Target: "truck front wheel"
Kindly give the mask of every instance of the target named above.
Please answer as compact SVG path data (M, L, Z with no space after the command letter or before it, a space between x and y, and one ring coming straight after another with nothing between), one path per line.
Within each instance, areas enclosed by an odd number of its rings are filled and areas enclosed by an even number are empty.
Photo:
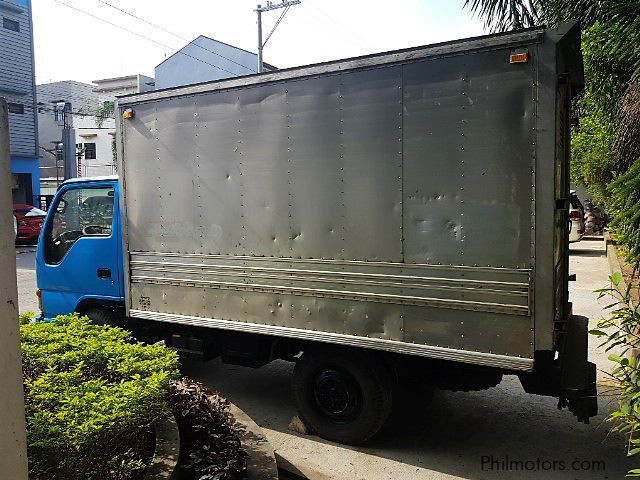
M122 316L118 314L115 310L106 308L96 307L98 308L92 308L83 313L88 317L92 322L98 325L117 326L122 328Z
M294 393L302 419L315 433L324 438L346 444L357 445L369 440L382 426L388 417L391 409L393 384L389 370L375 360L372 355L362 352L341 351L332 349L324 350L318 349L304 352L303 356L296 362L293 378Z

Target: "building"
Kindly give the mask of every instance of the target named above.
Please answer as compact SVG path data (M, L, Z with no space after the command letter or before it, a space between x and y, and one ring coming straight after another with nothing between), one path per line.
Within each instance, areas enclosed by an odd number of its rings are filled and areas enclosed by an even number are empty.
M205 36L201 35L166 59L155 68L155 89L169 88L192 84L257 73L258 69L258 55L248 51ZM276 68L268 64L264 64L265 70L275 70Z
M36 119L36 101L31 6L31 0L0 0L0 83L0 96L6 98L9 108L9 124L11 148L12 195L14 203L36 204L40 189L40 179L37 124Z
M39 143L42 156L40 167L41 175L41 190L43 195L54 193L56 188L64 179L64 154L56 147L63 142L63 131L64 121L62 114L67 115L67 122L71 129L69 140L75 147L70 150L74 155L73 160L76 164L72 170L78 176L111 175L115 170L111 146L115 128L114 120L108 118L99 126L95 116L96 109L106 101L112 101L114 97L94 92L95 85L72 81L60 81L37 86ZM64 112L57 111L56 105L67 104L70 111Z
M98 80L94 80L94 91L100 94L107 95L113 98L120 95L139 93L149 91L154 89L154 79L144 75L136 74L134 75L124 76Z
M60 81L37 86L38 104L39 141L42 154L41 171L41 188L42 194L52 195L65 176L63 154L55 148L62 143L63 128L64 124L61 113L54 110L57 104L68 104L70 112L66 112L68 125L71 129L69 140L74 146L74 163L73 173L79 177L110 175L116 173L113 145L115 137L115 121L111 118L107 118L100 124L96 121L95 111L107 101L114 102L117 95L147 91L153 89L153 78L138 74L128 76L98 80L91 84L74 81Z

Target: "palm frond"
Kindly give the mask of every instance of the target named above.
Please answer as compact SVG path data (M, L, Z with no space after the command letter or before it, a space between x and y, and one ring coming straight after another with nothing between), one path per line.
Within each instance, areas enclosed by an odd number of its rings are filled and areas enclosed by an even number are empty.
M542 4L542 0L465 0L464 6L469 9L484 20L485 24L491 31L495 32L518 29L534 26L539 24Z

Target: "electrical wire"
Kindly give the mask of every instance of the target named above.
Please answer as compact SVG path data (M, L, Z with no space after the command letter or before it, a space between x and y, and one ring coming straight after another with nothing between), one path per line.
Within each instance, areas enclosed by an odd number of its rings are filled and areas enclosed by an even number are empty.
M104 0L96 0L100 3L138 20L159 30L175 37L183 41L191 43L190 40L182 36L171 31L160 25L156 24L108 2ZM192 43L197 47L222 58L230 62L246 69L255 74L255 69L247 66L236 61L221 54L196 43Z
M24 111L28 111L32 113L56 113L56 110L52 107L41 105L34 107L28 104L21 104ZM81 117L95 117L95 113L88 113L80 111L76 111L72 110L72 111L66 113L70 113L73 115ZM115 116L106 116L105 119L110 119L115 120ZM12 113L12 115L21 115L16 113ZM10 103L16 103L14 102L7 102ZM57 111L61 114L62 112Z
M312 0L305 3L311 8L307 12L319 20L322 15L325 19L324 23L328 22L329 25L337 32L340 30L348 35L365 51L375 51L375 48L370 44L368 40L360 36L342 23L316 6Z
M86 11L64 2L61 0L53 0L57 3L78 12L95 19L101 21L126 32L168 49L175 50L175 53L181 54L200 62L223 71L236 77L236 73L232 72L217 65L205 61L189 54L181 50L177 50L175 48L139 33Z

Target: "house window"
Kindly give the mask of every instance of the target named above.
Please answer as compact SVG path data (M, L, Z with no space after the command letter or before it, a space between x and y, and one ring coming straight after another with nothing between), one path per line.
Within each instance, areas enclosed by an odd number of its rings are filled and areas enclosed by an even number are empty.
M23 104L13 103L9 103L7 104L9 113L18 114L24 114L24 106Z
M84 158L87 160L91 160L96 159L96 143L85 143L84 146L85 151L84 152Z
M3 26L4 28L15 32L19 32L20 30L20 25L18 21L4 17L3 18Z

